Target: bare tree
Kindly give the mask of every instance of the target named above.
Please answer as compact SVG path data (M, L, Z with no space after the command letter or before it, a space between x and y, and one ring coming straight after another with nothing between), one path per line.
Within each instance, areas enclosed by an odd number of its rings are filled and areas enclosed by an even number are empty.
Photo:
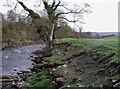
M82 23L84 22L80 22L78 18L73 20L69 20L65 15L73 14L80 18L82 18L82 17L84 13L89 13L91 12L88 8L91 6L85 3L83 8L79 8L74 10L67 7L63 4L62 4L60 0L57 2L56 0L52 0L52 3L49 2L49 0L41 0L44 5L44 8L47 14L47 16L52 25L53 26L48 26L52 28L49 28L48 41L48 48L51 49L53 45L52 46L54 39L54 32L56 28L58 25L59 18L60 19L62 19L68 22L76 23L77 22ZM18 0L17 0L17 4L18 2L24 9L25 10L28 12L30 17L34 20L39 19L41 18L39 14L36 13L32 10L26 7L23 2L22 2ZM60 8L64 9L64 12L58 12L56 11Z
M48 16L52 24L51 32L49 38L50 36L50 38L49 42L50 40L49 47L51 47L51 43L52 44L54 39L53 39L55 27L57 25L57 21L60 19L63 19L69 22L75 22L73 23L80 21L78 19L76 20L70 20L65 17L61 16L63 15L72 14L78 15L79 17L83 16L80 14L86 13L90 13L91 11L85 8L87 8L91 6L87 4L84 4L84 7L80 9L76 10L73 10L66 7L65 5L61 4L61 1L59 0L57 4L57 1L55 0L53 0L51 5L50 3L49 5L49 2L45 0L42 0L43 3L46 11L47 11ZM57 14L56 10L59 8L57 7L61 7L67 10L65 11L67 12L58 12ZM82 23L81 21L80 23Z

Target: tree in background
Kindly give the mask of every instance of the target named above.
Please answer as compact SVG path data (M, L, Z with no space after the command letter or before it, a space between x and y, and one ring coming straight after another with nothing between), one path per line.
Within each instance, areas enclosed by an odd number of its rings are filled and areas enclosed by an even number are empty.
M3 14L2 19L2 33L3 43L7 43L9 47L10 46L11 46L15 45L13 46L17 45L16 46L20 44L20 45L26 43L32 42L37 40L39 35L38 34L36 30L32 30L36 28L32 25L31 18L27 18L23 15L17 13L13 11L11 12L12 11L8 11L7 15L4 16Z
M83 16L84 13L90 13L91 11L89 9L90 5L89 5L85 3L83 7L82 8L78 8L73 10L74 9L70 9L67 7L62 3L61 2L60 0L59 1L55 0L52 0L50 3L49 0L41 0L44 6L45 11L47 15L47 19L48 18L46 22L48 23L48 24L42 27L42 30L41 27L39 24L38 25L35 23L40 23L39 22L41 19L40 15L34 11L26 7L24 3L18 0L17 0L17 4L18 2L24 9L24 10L28 12L29 13L28 17L29 15L33 20L31 21L33 21L35 26L37 29L37 30L39 33L44 32L45 35L43 36L44 39L44 36L46 37L45 39L47 39L47 46L49 50L51 50L53 45L55 29L58 29L59 27L59 23L60 19L61 19L68 22L77 23L75 22L79 23L77 22L83 23L78 20ZM69 14L77 15L75 16L79 18L72 20L69 19L69 17L68 19L66 15L70 15ZM59 8L63 9L62 11L58 12Z
M94 37L98 39L100 38L100 37L99 33L96 33Z
M81 38L92 38L92 33L90 32L82 32L80 35Z

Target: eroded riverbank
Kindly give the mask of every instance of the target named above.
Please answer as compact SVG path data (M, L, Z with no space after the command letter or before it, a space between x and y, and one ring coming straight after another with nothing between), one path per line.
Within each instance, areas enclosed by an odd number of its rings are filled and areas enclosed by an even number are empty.
M1 67L2 68L0 72L1 72L1 75L0 76L5 78L7 75L7 79L6 81L12 80L11 81L13 80L9 79L11 77L18 77L17 73L21 72L22 71L31 71L28 69L33 67L33 62L30 60L29 59L31 55L31 53L38 49L40 50L46 45L40 44L42 45L38 44L30 44L32 45L28 45L14 48L8 48L2 51L0 51L2 55L1 64L2 64ZM3 82L5 80L4 78Z
M37 65L35 66L33 71L37 72L36 73L35 75L31 76L27 79L28 86L35 87L50 87L55 85L61 89L63 89L67 87L71 87L74 89L74 87L98 87L104 89L104 87L108 88L119 87L120 82L119 71L120 71L118 55L117 48L117 40L115 39L99 39L101 40L95 39L73 39L67 38L69 39L62 39L58 40L54 46L53 51L52 49L51 55L47 55L47 57L41 57L38 53L41 51L36 51L38 56L33 60ZM61 85L61 86L57 86L59 85Z

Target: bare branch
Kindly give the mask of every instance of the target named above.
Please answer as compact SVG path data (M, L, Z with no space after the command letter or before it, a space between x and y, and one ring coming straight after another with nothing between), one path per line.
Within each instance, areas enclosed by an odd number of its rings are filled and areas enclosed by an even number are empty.
M91 11L89 10L85 10L86 6L82 8L82 9L78 11L74 11L70 9L66 8L68 7L62 6L67 10L71 10L68 12L64 12L56 14L56 17L58 17L63 14L71 14L69 13L74 14L78 14L87 13L91 13Z
M53 2L51 6L53 8L55 4L55 0L53 0Z
M65 20L69 22L74 22L74 23L78 21L76 20L68 20L67 18L63 17L58 17Z
M70 20L64 17L58 17L65 20L67 20L65 21L76 23L77 22L78 23L85 24L85 22L77 20Z
M25 21L29 16L30 15L26 16L23 20L18 23L18 25Z
M74 10L72 10L68 8L63 5L58 5L60 6L64 7L63 8L72 12Z
M57 9L61 2L59 0L58 5L57 3L54 7L56 8L52 9L55 11Z
M28 13L29 11L29 16L30 14L31 18L36 19L40 19L40 16L32 10L26 7L23 2L21 2L18 0L17 1Z
M14 7L13 10L10 10L10 14L15 10L18 4L18 2L17 2Z
M77 23L85 24L85 22L80 21Z
M69 11L68 12L64 12L56 14L56 17L58 17L63 14L71 14L69 13L74 14L80 14L87 13L91 13L91 11L90 10L86 10L87 7L90 7L90 5L86 4L85 5L82 9L78 10L80 11L76 10L73 10L68 8L63 5L58 5L61 6L65 9Z
M15 10L18 4L18 1L13 9L14 10Z

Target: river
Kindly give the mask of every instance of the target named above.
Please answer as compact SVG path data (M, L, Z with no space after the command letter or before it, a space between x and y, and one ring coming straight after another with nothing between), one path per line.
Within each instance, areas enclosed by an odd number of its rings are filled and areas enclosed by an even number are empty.
M12 76L16 75L17 72L22 71L29 71L29 68L32 68L33 64L32 66L32 61L30 60L29 59L32 52L36 50L41 49L45 46L41 44L42 45L36 44L30 44L32 45L23 46L15 48L8 48L2 51L0 51L1 54L2 52L2 64L1 66L2 70L0 70L0 73L2 73L2 75L11 75L9 76L13 75Z

